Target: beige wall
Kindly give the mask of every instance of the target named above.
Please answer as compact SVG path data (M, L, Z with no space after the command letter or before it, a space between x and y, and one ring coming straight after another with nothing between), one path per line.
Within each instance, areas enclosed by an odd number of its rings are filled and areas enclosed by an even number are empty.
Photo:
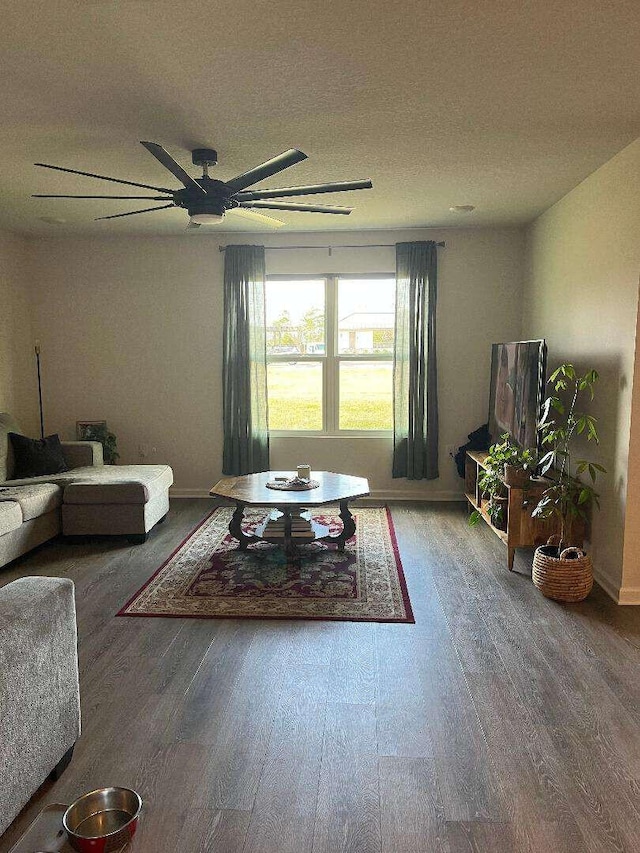
M640 139L607 163L538 219L524 234L516 229L450 229L324 234L254 235L249 242L263 242L268 246L392 243L412 239L446 239L447 247L439 252L438 350L440 385L441 478L431 483L390 479L390 439L275 439L272 446L272 467L288 468L300 462L367 475L376 494L390 497L449 498L461 495L461 483L446 452L486 419L490 343L500 340L545 336L549 345L550 366L571 359L579 367L596 366L602 377L593 411L600 419L602 443L596 454L611 472L601 481L602 510L594 519L592 548L598 579L621 602L640 602L640 353L636 353L640 259ZM217 248L226 235L191 233L183 237L23 240L7 235L0 237L0 299L3 333L0 337L0 409L13 410L35 435L38 426L33 339L42 341L46 428L73 437L76 419L106 418L118 436L123 461L168 461L176 471L176 494L203 494L220 475L221 443L222 257ZM295 250L266 252L269 273L392 272L394 265L392 248Z
M167 461L174 467L176 494L203 494L220 476L221 452L222 255L217 250L225 235L191 233L183 237L32 240L30 247L30 276L37 294L35 324L42 342L47 428L71 437L76 420L106 418L119 439L122 461ZM250 242L264 242L267 246L387 243L411 239L446 239L447 246L439 252L438 354L440 369L441 476L438 481L409 483L390 479L391 449L390 439L273 440L272 467L288 468L303 460L320 469L339 469L369 476L373 492L391 497L460 497L463 487L445 448L465 442L467 433L486 420L491 342L520 337L523 233L515 229L444 229L438 230L324 234L255 235ZM300 272L394 271L394 249L358 249L267 251L268 272ZM148 454L141 460L139 447Z
M587 449L607 467L609 474L601 480L601 511L594 516L592 549L596 575L608 592L621 600L640 600L640 551L636 546L635 554L625 549L625 537L640 546L640 511L637 500L628 500L638 492L639 484L627 482L627 468L629 461L632 397L635 404L635 431L640 431L640 390L634 388L634 365L640 265L640 139L616 156L540 217L528 230L527 249L528 266L523 331L529 337L546 337L549 347L550 367L569 359L579 368L595 367L602 375L592 412L600 419L601 447ZM632 449L637 455L640 437L633 436Z
M19 421L25 430L36 434L39 429L38 421L37 388L34 347L34 337L32 332L28 282L25 272L25 259L26 245L24 240L8 233L0 234L0 411L10 411Z
M627 474L628 478L622 577L622 588L619 595L620 603L640 603L640 345L640 306L636 328L636 335L634 381L631 404L631 418Z

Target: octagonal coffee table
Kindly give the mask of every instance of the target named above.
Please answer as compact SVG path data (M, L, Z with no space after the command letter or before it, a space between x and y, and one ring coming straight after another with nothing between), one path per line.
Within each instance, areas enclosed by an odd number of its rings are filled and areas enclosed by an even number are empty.
M344 551L346 541L354 535L356 528L355 521L348 507L349 501L370 495L368 481L364 478L332 472L312 471L312 479L319 483L318 487L302 491L269 489L266 484L278 477L293 477L292 472L270 471L221 479L210 491L210 495L232 501L236 507L229 525L229 533L239 541L239 548L244 551L250 543L265 541L282 546L289 557L298 554L299 546L317 541L336 544L339 551ZM309 509L331 503L338 503L343 527L339 534L331 535L328 527L314 520ZM271 512L262 524L251 534L245 533L242 526L244 510L247 506L271 508Z

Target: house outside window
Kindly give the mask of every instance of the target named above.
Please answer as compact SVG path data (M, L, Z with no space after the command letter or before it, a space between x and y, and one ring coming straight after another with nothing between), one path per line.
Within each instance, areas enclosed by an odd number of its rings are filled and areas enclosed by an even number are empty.
M268 276L266 287L266 320L269 429L272 434L290 434L369 435L389 432L392 428L392 370L395 312L395 279L392 274L368 275Z

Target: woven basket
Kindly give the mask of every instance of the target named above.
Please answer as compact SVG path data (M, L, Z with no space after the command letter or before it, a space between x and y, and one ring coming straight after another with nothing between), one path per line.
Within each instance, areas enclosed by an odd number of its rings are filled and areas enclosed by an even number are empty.
M535 551L532 572L532 581L544 596L557 601L568 603L579 602L586 598L593 586L593 573L591 557L578 548L574 547L565 548L558 556L553 556L553 552L557 552L557 537L551 537L546 546L538 547Z

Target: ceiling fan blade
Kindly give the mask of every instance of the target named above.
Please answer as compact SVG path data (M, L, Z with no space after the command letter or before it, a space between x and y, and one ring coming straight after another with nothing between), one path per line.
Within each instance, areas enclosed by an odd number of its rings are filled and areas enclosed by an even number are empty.
M232 213L242 216L244 218L273 227L279 228L285 225L283 221L273 217L262 214L250 209L242 208L234 208L227 212Z
M32 194L31 198L45 198L88 199L99 199L140 200L153 200L172 201L171 197L161 196L105 196L93 195L89 196L81 195L62 195L40 194Z
M141 141L142 145L166 168L186 187L200 193L205 196L207 195L206 191L187 173L161 145L153 142Z
M337 182L302 186L298 186L250 191L241 191L234 195L237 200L243 201L293 196L348 191L352 190L369 189L373 188L373 184L369 178L364 180Z
M255 208L275 210L281 210L322 213L347 215L352 212L353 208L335 206L292 203L272 201L251 201L247 202L241 202L240 208Z
M264 163L226 182L227 187L236 191L240 191L293 165L307 159L307 155L297 149L289 149Z
M172 194L174 191L168 188L160 187L123 180L97 174L40 163L35 163L34 165L41 167L64 172L86 176L117 183L154 190L159 192Z
M150 208L144 209L118 214L108 216L98 217L94 220L96 221L117 218L134 215L157 210L167 209L175 206L171 203L170 205L158 206Z

